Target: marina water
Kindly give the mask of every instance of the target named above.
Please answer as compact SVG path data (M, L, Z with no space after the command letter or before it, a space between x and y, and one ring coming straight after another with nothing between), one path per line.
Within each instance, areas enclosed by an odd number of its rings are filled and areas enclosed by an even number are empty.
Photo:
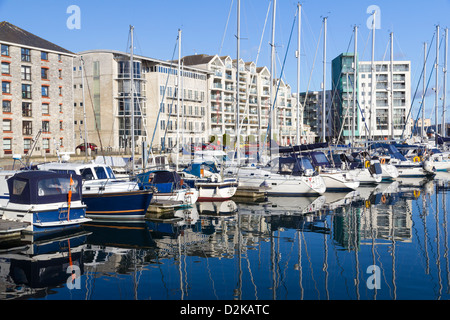
M194 207L179 210L167 219L150 219L137 223L115 223L100 221L85 224L81 229L54 237L2 242L0 254L0 299L63 300L334 300L444 300L450 298L449 223L448 210L450 173L438 173L432 181L413 178L384 183L371 187L360 187L357 193L325 193L323 197L309 198L270 197L260 204L250 201L198 202Z

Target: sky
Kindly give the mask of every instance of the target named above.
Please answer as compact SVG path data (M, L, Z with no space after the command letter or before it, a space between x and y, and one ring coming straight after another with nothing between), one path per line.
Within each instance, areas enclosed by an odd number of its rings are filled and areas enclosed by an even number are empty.
M75 53L95 49L106 49L130 52L130 26L134 26L134 53L152 58L167 60L178 58L177 40L178 28L181 32L181 56L197 54L228 55L234 59L237 57L237 0L74 0L0 0L0 21L7 21ZM297 92L297 61L295 54L298 43L297 20L297 5L301 3L300 80L300 91L320 90L323 77L324 16L327 21L326 55L325 60L326 88L331 90L331 61L343 52L354 52L353 29L358 26L358 53L361 60L370 61L372 52L372 32L367 25L374 7L379 9L379 28L375 30L374 59L388 61L390 57L389 38L390 31L394 34L394 59L411 61L411 86L414 118L416 116L422 92L423 45L426 41L431 48L426 76L428 80L436 56L435 41L436 25L440 26L441 42L444 29L450 26L450 0L409 1L403 0L309 0L302 1L277 0L274 29L276 69L277 78L281 76L292 88L292 92ZM257 66L266 66L270 69L270 46L272 34L272 0L240 0L240 56L243 60L256 62ZM434 118L434 99L435 75L433 72L429 84L425 109L427 116ZM439 93L443 92L444 43L440 50L440 64ZM79 15L69 9L73 4L79 7ZM450 106L450 97L447 93L446 105ZM79 22L79 28L73 28L75 22Z

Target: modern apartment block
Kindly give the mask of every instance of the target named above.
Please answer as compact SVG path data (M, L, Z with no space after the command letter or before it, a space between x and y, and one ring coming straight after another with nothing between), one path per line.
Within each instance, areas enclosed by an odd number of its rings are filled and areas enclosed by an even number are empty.
M411 88L410 61L392 61L392 69L390 61L374 61L372 70L372 61L358 61L357 65L356 90L357 95L355 136L357 141L369 139L375 140L398 139L403 135L408 136L411 132L411 122L407 121L411 106ZM332 61L333 96L333 107L337 112L335 123L343 127L343 137L345 142L349 142L352 133L351 126L353 115L353 87L354 71L353 54L341 54Z
M0 156L5 157L14 154L26 154L32 147L34 139L37 139L34 152L42 155L49 154L54 155L56 151L73 152L75 148L73 138L73 117L72 64L75 54L35 35L34 35L5 21L0 23L1 67L1 80L2 88L1 93L3 129L0 133L3 147Z
M208 137L206 110L208 72L190 67L182 67L180 86L184 94L178 98L178 65L172 62L159 60L133 54L133 66L134 115L133 117L130 92L131 66L130 53L108 50L92 50L79 53L74 60L74 88L75 130L74 139L79 143L83 142L86 130L88 140L102 147L106 151L127 152L131 149L132 123L134 119L134 129L135 147L138 152L144 140L156 150L166 150L175 146L177 134L186 144L206 142ZM182 124L178 129L178 119Z
M300 93L300 103L301 107L300 111L303 116L303 132L302 134L308 143L321 142L323 137L322 132L323 96L323 91L309 91ZM325 90L326 107L325 111L326 113L325 136L327 142L333 136L334 126L330 107L332 104L332 94L331 90Z
M206 70L210 73L208 80L208 125L211 135L221 142L227 144L236 142L237 126L237 106L239 106L239 122L241 143L251 143L268 141L268 131L271 90L271 76L267 67L257 67L254 62L239 61L239 73L237 60L233 60L230 56L207 55L202 54L183 57L183 64ZM272 136L279 144L284 145L295 142L296 131L294 121L295 117L293 101L290 86L283 81L273 81L272 96L275 102L272 131ZM225 134L225 140L230 139L230 141L223 141ZM238 89L238 100L236 87Z

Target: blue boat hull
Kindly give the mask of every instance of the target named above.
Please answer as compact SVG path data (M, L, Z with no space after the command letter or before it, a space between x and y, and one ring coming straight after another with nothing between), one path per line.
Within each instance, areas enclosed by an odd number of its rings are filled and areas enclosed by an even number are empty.
M144 218L153 196L152 191L146 190L134 191L111 193L101 194L83 194L83 201L87 206L86 215L90 218L94 219L123 220L139 220Z
M80 228L82 224L91 220L86 218L86 207L75 207L70 209L70 212L67 207L56 210L31 210L24 211L11 208L12 209L4 208L2 213L6 216L6 220L12 219L16 221L20 221L28 224L24 231L26 233L38 234L43 233L48 234L61 232L67 230L71 230L76 228Z

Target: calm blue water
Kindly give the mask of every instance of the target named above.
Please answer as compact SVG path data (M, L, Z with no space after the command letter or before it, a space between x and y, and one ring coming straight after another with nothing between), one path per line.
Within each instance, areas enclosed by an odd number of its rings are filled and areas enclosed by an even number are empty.
M268 202L247 204L230 201L219 203L199 203L194 208L178 211L172 219L163 221L151 220L136 224L91 223L75 233L63 235L56 239L31 239L27 242L2 243L0 251L0 299L77 300L352 300L442 300L450 298L449 224L447 210L450 201L447 185L450 174L439 174L432 182L413 179L361 188L355 193L332 193L316 198L268 198ZM68 270L74 272L73 282Z

